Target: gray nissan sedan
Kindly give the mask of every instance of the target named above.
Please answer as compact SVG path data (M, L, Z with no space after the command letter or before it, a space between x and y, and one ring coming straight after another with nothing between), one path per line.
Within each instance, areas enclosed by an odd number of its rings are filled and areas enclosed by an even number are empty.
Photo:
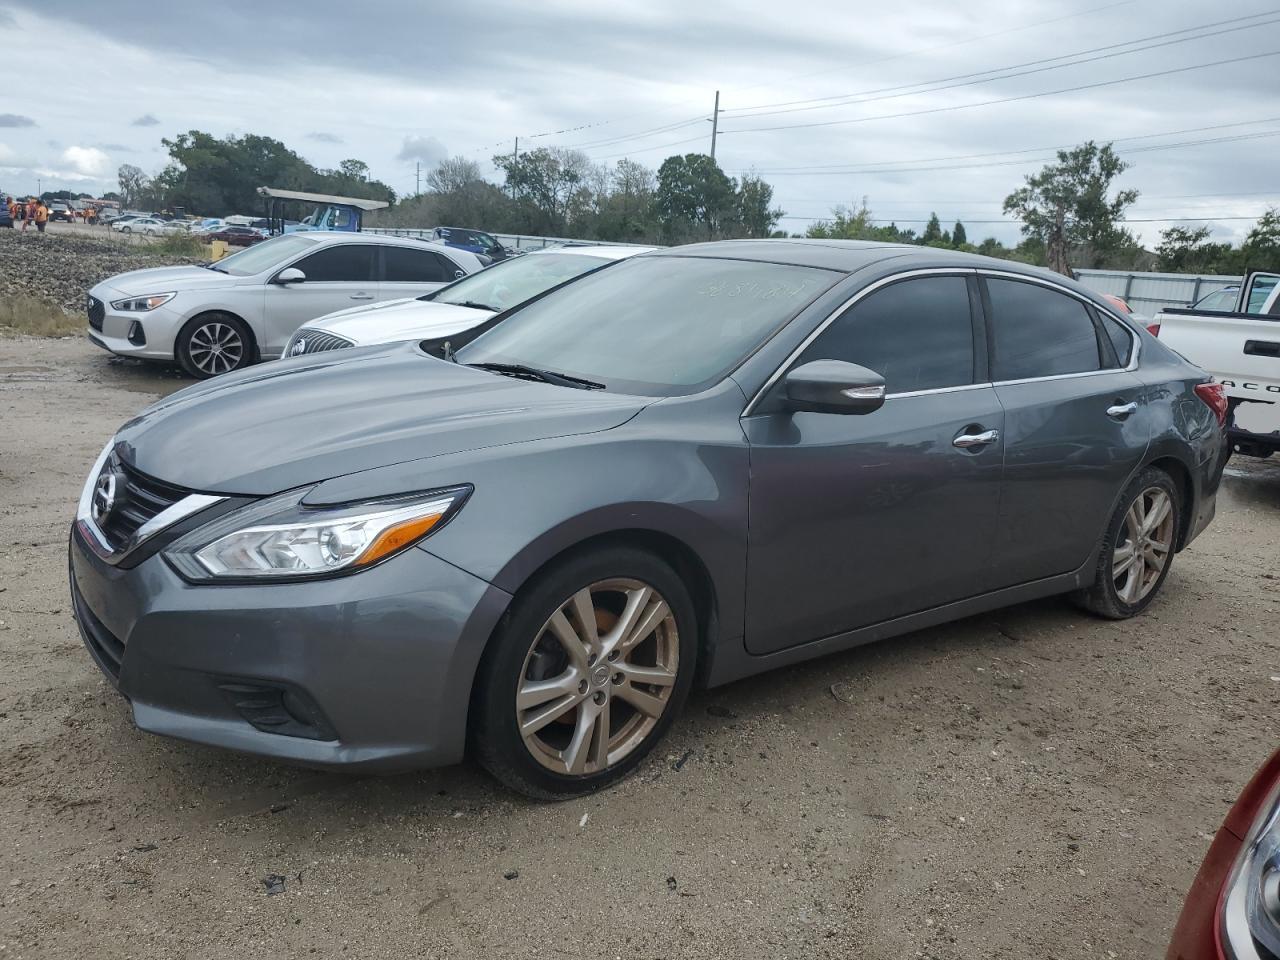
M1130 618L1152 603L1178 553L1210 523L1225 457L1225 396L1208 377L1072 280L1022 265L923 247L824 241L727 241L656 251L589 275L504 314L443 349L429 342L351 349L234 373L167 398L124 425L91 468L70 539L71 597L87 648L147 731L312 765L384 771L457 762L469 752L504 783L537 797L594 791L631 771L665 734L695 684L712 685L1015 602L1067 592L1101 617Z

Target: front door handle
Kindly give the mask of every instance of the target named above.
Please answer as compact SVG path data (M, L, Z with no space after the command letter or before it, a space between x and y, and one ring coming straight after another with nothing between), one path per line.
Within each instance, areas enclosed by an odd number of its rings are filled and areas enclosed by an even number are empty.
M371 294L361 292L361 293L352 294L349 299L356 300L373 300L374 296Z
M1137 411L1138 407L1136 401L1123 404L1115 404L1111 406L1106 410L1106 414L1110 417L1117 420L1124 420Z
M953 446L962 449L982 447L998 441L1000 437L999 431L994 429L974 434L963 433L953 439Z

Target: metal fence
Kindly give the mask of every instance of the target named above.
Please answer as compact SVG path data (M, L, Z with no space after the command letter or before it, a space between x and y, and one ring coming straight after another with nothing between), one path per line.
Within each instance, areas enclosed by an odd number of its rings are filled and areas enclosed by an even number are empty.
M1075 270L1077 280L1094 291L1121 297L1138 313L1153 314L1166 307L1188 307L1210 293L1242 282L1242 278L1234 276L1200 275L1100 270Z
M580 239L497 233L490 233L503 245L518 251L527 251L541 249L551 246L567 245L585 245L639 247L652 245L618 242L596 241L585 241ZM431 228L374 228L364 227L362 232L431 239Z

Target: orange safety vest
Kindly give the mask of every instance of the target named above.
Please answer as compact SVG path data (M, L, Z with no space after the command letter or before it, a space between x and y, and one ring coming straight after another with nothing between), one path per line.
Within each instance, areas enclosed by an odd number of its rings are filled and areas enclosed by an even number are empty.
M35 221L38 223L43 223L48 221L48 208L41 204L36 209Z

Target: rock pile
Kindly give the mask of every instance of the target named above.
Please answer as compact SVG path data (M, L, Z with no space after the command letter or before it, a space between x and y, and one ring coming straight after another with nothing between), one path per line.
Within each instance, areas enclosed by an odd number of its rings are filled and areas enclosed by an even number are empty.
M114 274L145 268L199 262L197 258L159 254L144 246L132 246L111 239L51 232L41 235L5 229L0 231L0 298L25 296L56 303L68 312L82 312L85 294L92 286Z

